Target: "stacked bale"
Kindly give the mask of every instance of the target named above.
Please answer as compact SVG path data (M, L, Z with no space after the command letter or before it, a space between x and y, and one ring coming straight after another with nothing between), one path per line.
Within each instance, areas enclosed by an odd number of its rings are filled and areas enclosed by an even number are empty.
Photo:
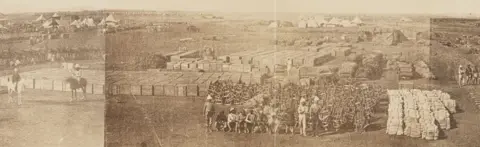
M427 93L422 91L416 90L414 90L419 104L420 116L420 122L422 130L422 139L431 140L436 140L438 139L439 129L438 131L438 126L435 125L435 119L434 114L432 111L431 100L432 102L432 97L431 95L427 95Z
M421 132L419 120L420 118L420 114L418 110L418 106L417 102L410 91L401 91L401 93L404 99L404 111L403 111L405 115L405 126L404 135L416 138L421 137Z
M437 140L439 135L440 129L447 130L451 128L450 121L450 112L446 109L455 109L455 104L454 100L451 100L448 94L437 90L431 91L424 91L416 89L409 90L405 89L400 90L389 90L387 93L389 96L390 101L388 115L387 134L394 135L399 135L403 134L412 137L422 137L422 139L431 140ZM401 106L403 102L403 111ZM401 113L403 112L403 120ZM403 128L403 123L405 127Z
M404 131L403 130L403 116L402 107L403 99L399 91L394 91L391 90L387 91L389 98L388 117L386 133L390 135L403 135Z
M434 79L435 77L434 75L430 70L427 64L423 61L418 61L414 63L415 72L424 78L430 79Z
M358 66L356 63L352 62L344 62L340 67L338 73L341 77L351 77L355 75L355 71L357 70Z

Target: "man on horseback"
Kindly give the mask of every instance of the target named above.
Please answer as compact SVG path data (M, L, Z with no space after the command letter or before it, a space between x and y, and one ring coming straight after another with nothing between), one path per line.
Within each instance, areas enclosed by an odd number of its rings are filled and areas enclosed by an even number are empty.
M73 73L72 73L74 78L76 79L78 83L80 83L81 77L82 73L81 75L80 65L79 64L75 64L74 68Z

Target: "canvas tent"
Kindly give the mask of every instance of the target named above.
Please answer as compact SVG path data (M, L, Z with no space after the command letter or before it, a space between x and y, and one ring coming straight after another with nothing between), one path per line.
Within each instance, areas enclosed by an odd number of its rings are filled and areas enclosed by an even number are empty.
M111 13L106 19L105 17L105 22L108 27L117 27L118 25L117 26L118 21L114 19L113 15Z
M298 28L306 28L307 26L307 22L303 20L302 19L299 23L298 21Z
M45 28L59 27L57 26L59 26L58 22L55 20L49 20L45 22L41 25Z
M80 23L76 20L75 20L69 25L71 26L75 26L73 27L80 28L81 27Z
M57 19L61 17L56 13L51 17Z
M402 17L401 20L401 21L406 22L411 22L412 20L411 19L406 17Z
M43 15L41 15L34 21L37 22L42 22L46 20Z
M87 18L89 19L86 19L85 25L89 27L95 27L96 26L93 19L91 18Z
M292 22L288 21L281 21L279 25L281 27L294 27L294 24Z
M320 26L323 26L328 23L323 17L316 17L315 19L316 23Z
M106 23L105 19L102 19L100 23L96 24L99 26L103 26L107 24Z
M409 40L408 39L400 30L393 30L391 34L390 32L384 39L384 42L388 45L398 45L398 44Z
M359 25L360 25L364 24L362 20L357 16L358 17L355 17L352 21L352 23Z
M310 28L318 28L319 26L315 20L311 19L307 21L307 27Z
M342 20L341 23L342 26L346 27L350 27L357 26L357 25L353 23L348 20Z
M278 28L279 26L278 22L276 21L271 22L273 23L269 23L271 24L267 27L270 28Z

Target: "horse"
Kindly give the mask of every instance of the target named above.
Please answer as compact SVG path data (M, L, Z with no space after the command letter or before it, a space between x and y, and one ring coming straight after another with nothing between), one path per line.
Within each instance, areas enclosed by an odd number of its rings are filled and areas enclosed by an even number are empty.
M86 99L86 90L87 80L84 78L80 78L80 81L72 77L70 77L65 80L68 84L69 83L72 94L70 102L77 98L77 89L81 89L83 92L83 94L82 99Z
M7 87L8 94L9 100L8 98L8 103L12 103L14 102L13 98L13 94L16 93L17 95L17 105L22 105L22 94L25 88L24 80L22 79L19 81L18 82L16 87L14 82L8 78L8 82Z

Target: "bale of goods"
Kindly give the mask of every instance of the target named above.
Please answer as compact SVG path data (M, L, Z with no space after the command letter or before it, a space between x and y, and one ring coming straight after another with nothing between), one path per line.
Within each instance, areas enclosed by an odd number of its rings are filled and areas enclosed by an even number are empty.
M351 54L347 56L346 60L352 62L358 63L360 64L362 62L363 58L363 54L359 53L351 53Z
M402 108L403 98L399 92L399 91L388 90L387 92L389 96L389 98L388 117L386 133L390 135L403 135L403 113Z
M434 79L435 77L434 75L429 68L427 64L423 61L418 61L414 63L415 72L424 78L430 79Z
M437 90L431 91L426 91L415 89L403 89L399 90L389 90L387 93L390 100L388 112L387 134L402 134L394 131L398 130L399 123L395 121L402 119L398 118L399 114L395 109L403 109L404 118L403 120L405 125L403 132L404 135L412 137L420 137L427 140L437 140L439 135L440 129L447 130L451 128L450 119L450 114L447 110L442 99L449 100L448 94ZM403 102L403 108L399 105ZM403 97L403 101L399 100Z
M407 91L401 91L402 97L403 95L404 101L405 126L404 135L416 138L421 137L420 124L419 122L420 116L418 109L418 106L415 99L414 100L413 95L411 92Z
M313 42L314 41L303 39L299 39L301 40L296 40L294 44L296 45L294 46L308 46L312 44Z
M358 66L359 65L353 62L345 62L343 63L342 63L339 69L338 73L344 75L354 76L356 70Z

